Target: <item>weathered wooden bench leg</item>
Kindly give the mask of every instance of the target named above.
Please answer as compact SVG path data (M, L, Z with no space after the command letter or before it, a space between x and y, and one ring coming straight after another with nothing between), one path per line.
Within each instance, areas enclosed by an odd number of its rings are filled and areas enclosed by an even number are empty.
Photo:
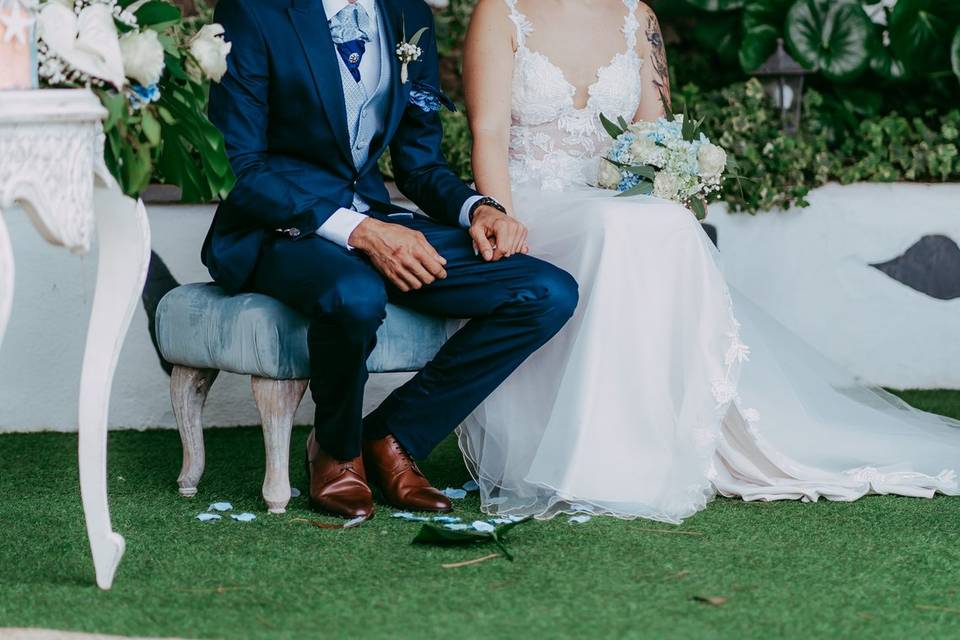
M270 513L284 513L291 496L289 477L289 460L291 435L294 417L308 384L308 380L277 380L252 376L251 383L255 401L261 416L264 439L266 462L266 470L262 488L262 494Z
M202 418L202 411L208 392L219 372L215 369L198 369L176 365L171 374L171 398L174 412L182 442L183 452L182 468L177 481L180 494L187 497L196 496L198 483L203 474L205 463Z

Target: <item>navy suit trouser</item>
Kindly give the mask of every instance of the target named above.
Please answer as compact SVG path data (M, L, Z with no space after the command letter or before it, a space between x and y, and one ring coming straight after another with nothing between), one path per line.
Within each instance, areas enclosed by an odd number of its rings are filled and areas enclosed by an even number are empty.
M318 444L336 459L346 460L359 456L362 438L379 438L391 432L414 458L423 458L523 362L559 330L573 313L578 301L578 285L568 273L543 261L521 254L490 263L475 255L469 235L463 229L442 225L423 217L390 220L422 232L433 247L446 259L447 277L416 291L402 292L382 277L360 251L350 251L315 235L295 240L278 235L265 243L250 288L276 298L305 314L310 320L308 340L311 363L310 390L316 406L315 431ZM405 384L392 392L364 421L362 413L364 387L368 377L366 362L376 343L376 331L384 320L387 301L436 316L470 319L448 341L429 364Z

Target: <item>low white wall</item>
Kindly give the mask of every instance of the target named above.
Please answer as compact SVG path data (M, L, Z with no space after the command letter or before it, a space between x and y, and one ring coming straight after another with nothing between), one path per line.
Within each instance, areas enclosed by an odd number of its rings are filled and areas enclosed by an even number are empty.
M923 236L940 234L960 243L960 185L894 184L829 185L811 193L809 208L776 213L726 215L723 206L715 206L707 220L718 227L720 247L730 282L812 345L868 382L898 388L960 388L960 299L945 301L927 296L891 278L869 264L882 263L901 255Z
M24 213L17 209L5 213L13 245L16 264L16 288L10 324L0 348L0 431L76 430L77 412L76 403L83 346L96 277L97 251L81 258L45 243L33 229ZM109 419L111 427L130 428L176 427L169 398L169 378L160 367L147 331L147 318L139 305L122 352L115 378ZM154 248L181 283L210 280L199 259L200 247L214 211L212 206L153 206L148 206ZM260 422L251 396L248 378L225 373L218 378L211 391L204 414L206 426L227 426L256 424ZM374 376L366 401L371 407L405 375ZM312 422L313 404L308 394L298 412L298 423Z
M924 234L941 233L960 241L960 185L856 185L847 187L829 186L813 193L809 210L757 215L728 215L718 208L711 212L710 221L719 228L721 248L731 281L780 320L829 355L869 381L896 387L960 387L960 300L936 301L893 280L867 264L885 261L902 253ZM17 262L16 291L11 322L0 350L0 431L73 430L76 424L76 398L83 343L95 281L96 254L79 258L43 242L19 210L6 212ZM128 428L175 427L168 395L168 379L160 367L151 344L142 307L137 309L116 376L110 416L110 426ZM155 249L181 283L210 279L199 261L199 249L213 212L212 206L148 206ZM205 414L206 424L213 426L259 423L245 378L223 373L212 389ZM366 404L372 406L405 375L373 376ZM313 407L308 397L298 413L298 422L310 423Z

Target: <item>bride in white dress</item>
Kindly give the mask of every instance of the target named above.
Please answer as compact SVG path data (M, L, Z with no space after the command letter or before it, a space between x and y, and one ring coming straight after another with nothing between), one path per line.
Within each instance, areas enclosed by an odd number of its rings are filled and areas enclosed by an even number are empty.
M465 72L468 110L474 135L474 167L478 191L497 198L529 228L529 252L567 270L580 282L580 306L566 328L515 372L459 429L460 447L479 486L485 512L550 518L558 513L582 512L678 523L703 508L717 494L751 499L853 500L872 492L927 497L960 493L960 422L914 410L884 391L864 388L726 285L717 252L691 213L678 205L650 197L614 198L612 192L595 188L599 156L610 142L599 123L599 112L633 121L655 119L664 113L659 94L670 95L661 32L651 9L636 0L480 0L467 38Z

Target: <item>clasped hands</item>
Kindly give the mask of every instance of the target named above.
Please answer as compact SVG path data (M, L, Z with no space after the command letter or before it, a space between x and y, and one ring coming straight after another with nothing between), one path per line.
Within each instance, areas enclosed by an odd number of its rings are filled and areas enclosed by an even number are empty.
M400 290L404 292L416 290L446 277L446 260L431 246L422 233L398 224L387 223L369 216L355 228L349 239L351 246L365 253L377 270ZM484 260L490 262L528 251L526 242L527 230L520 222L492 207L484 205L476 208L468 232L473 241L475 249Z

